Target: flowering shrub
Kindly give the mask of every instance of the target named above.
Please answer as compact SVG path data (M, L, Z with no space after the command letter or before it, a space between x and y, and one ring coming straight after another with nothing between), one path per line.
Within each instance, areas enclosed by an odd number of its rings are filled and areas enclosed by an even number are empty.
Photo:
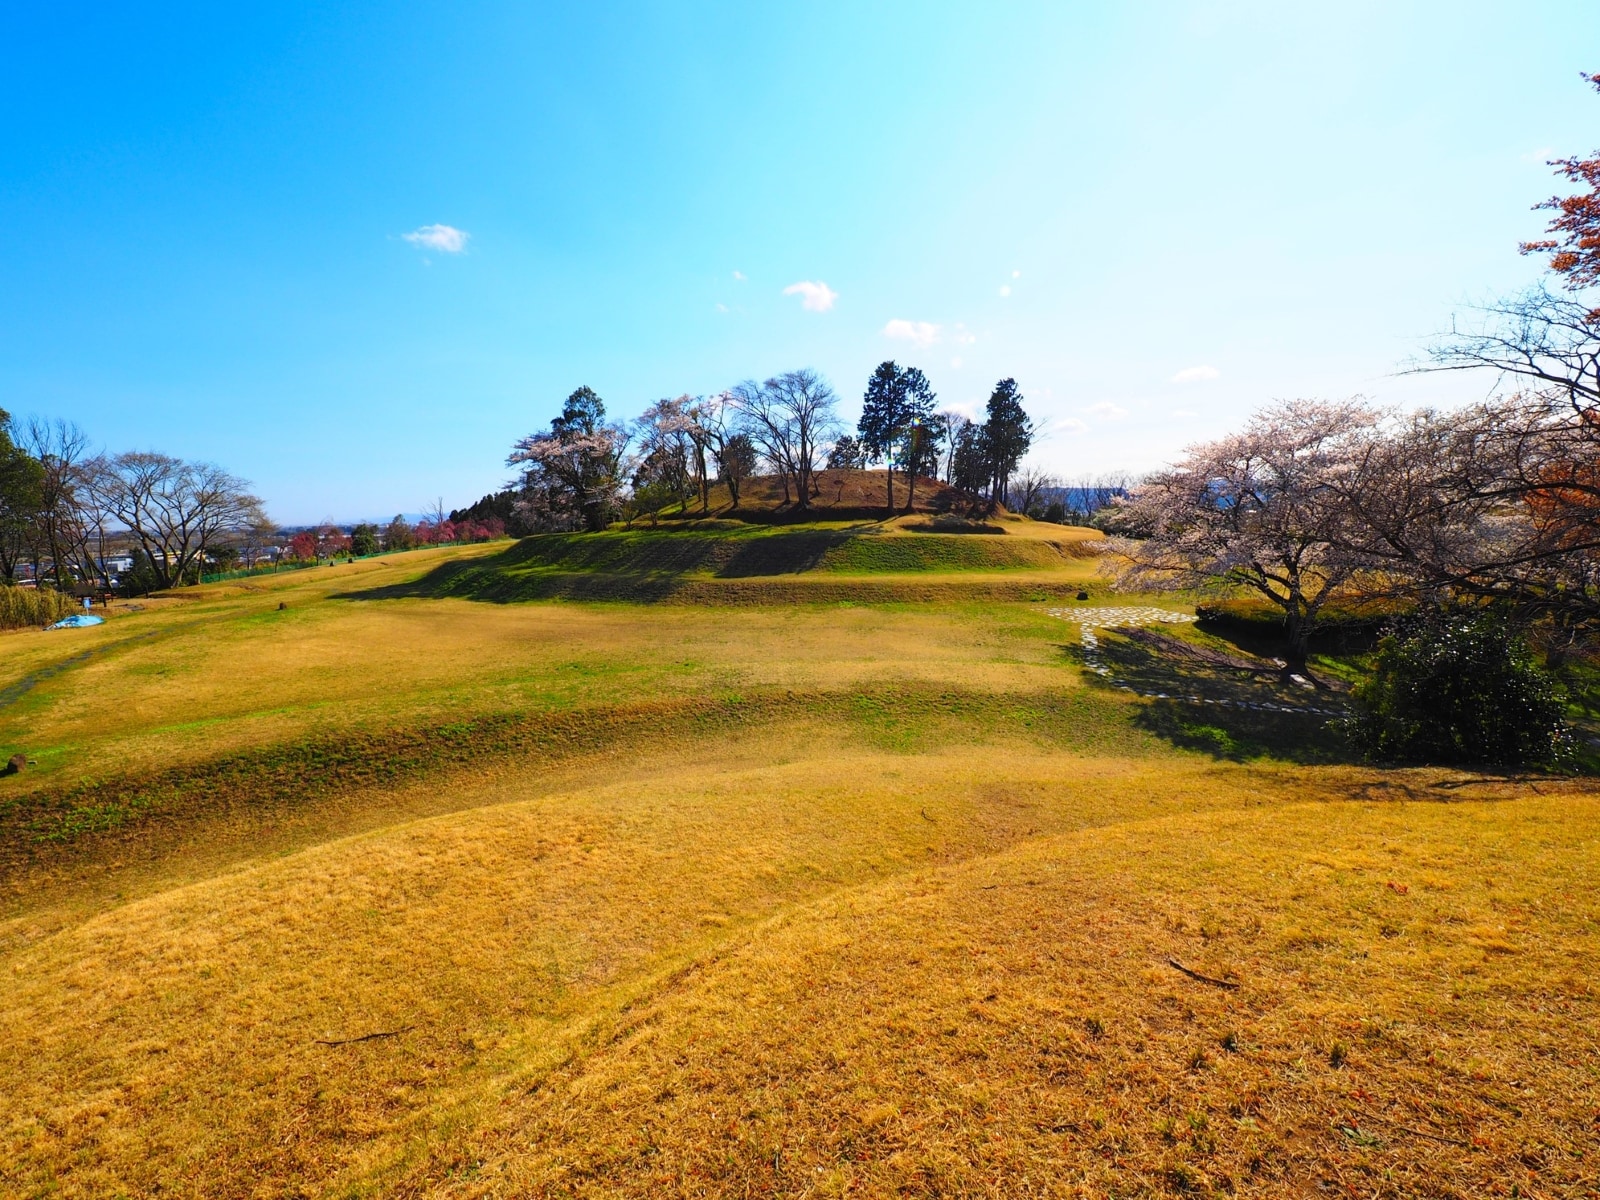
M1380 642L1373 674L1352 691L1355 712L1346 723L1347 732L1369 759L1438 763L1479 763L1510 766L1555 764L1566 755L1569 736L1565 725L1563 696L1554 680L1536 663L1523 637L1493 613L1422 618Z

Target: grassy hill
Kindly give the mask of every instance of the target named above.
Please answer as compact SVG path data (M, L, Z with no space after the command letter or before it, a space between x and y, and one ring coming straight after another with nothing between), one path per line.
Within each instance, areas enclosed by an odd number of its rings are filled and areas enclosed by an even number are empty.
M524 539L488 557L442 564L435 572L383 595L450 596L503 602L555 598L607 599L706 604L909 600L960 596L1017 599L1027 595L1079 590L1093 578L1096 531L1009 518L991 524L912 517L885 523L811 523L799 528L720 520L587 534L548 534Z
M1160 644L1100 633L1110 679L1089 671L1063 591L1094 569L1056 528L998 521L1006 535L928 534L893 526L644 530L424 551L189 591L119 610L93 630L0 633L0 756L25 751L36 763L0 788L0 1193L26 1196L1299 1195L1577 1195L1590 1185L1600 1014L1590 966L1600 951L1599 806L1591 782L1353 765L1321 715L1270 684L1159 659ZM580 603L582 578L672 583Z

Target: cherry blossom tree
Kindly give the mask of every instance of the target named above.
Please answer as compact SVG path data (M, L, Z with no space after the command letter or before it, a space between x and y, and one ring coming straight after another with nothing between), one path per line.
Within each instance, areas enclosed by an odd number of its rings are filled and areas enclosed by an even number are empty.
M1288 402L1259 411L1242 433L1190 447L1176 464L1149 477L1125 504L1130 525L1148 533L1144 538L1115 538L1108 564L1122 588L1166 591L1244 586L1284 612L1287 671L1304 672L1310 635L1328 602L1352 592L1363 559L1352 550L1350 505L1337 486L1348 474L1352 456L1378 424L1382 414L1355 401L1343 403Z
M629 438L623 427L605 422L605 405L593 390L583 386L569 396L559 417L553 420L549 429L518 440L507 462L522 469L519 510L534 528L604 530L616 511L627 473L625 456Z

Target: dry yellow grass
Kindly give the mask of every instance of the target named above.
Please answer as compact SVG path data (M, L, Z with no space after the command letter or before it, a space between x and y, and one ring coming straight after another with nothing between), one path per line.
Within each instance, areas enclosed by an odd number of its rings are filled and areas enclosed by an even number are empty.
M1591 969L1600 945L1592 866L1600 849L1595 798L1531 796L1479 804L1306 803L1176 815L1035 840L1006 852L835 895L790 915L610 1022L594 1050L502 1101L490 1130L438 1142L401 1195L895 1195L1092 1196L1164 1193L1391 1196L1587 1196L1595 1188L1600 998ZM1174 963L1237 988L1223 988L1180 973Z
M1086 691L1063 648L1071 632L1036 604L728 609L335 599L352 584L419 574L450 551L312 573L121 617L68 643L8 634L0 690L37 679L0 713L0 738L55 754L0 797L17 804L89 774L204 760L240 745L497 713L678 712L664 701L784 696L749 723L629 726L565 753L471 756L398 781L261 809L195 810L190 839L107 835L66 866L24 880L0 925L0 1193L28 1196L613 1195L1141 1195L1168 1192L1370 1196L1587 1195L1595 1185L1600 1049L1592 965L1600 946L1595 797L1584 783L1476 780L1451 773L1218 762L1132 728L1139 702ZM1059 692L1078 698L1049 718L1013 698Z

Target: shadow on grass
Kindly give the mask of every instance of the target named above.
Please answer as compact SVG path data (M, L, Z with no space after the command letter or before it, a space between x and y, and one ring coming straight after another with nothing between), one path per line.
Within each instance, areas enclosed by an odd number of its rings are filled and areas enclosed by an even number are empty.
M1102 632L1098 657L1111 672L1111 680L1153 700L1136 718L1136 725L1178 747L1233 761L1269 758L1302 764L1351 763L1359 758L1328 715L1328 709L1343 709L1343 700L1325 691L1314 691L1261 676L1174 658L1161 653L1156 646L1135 641L1109 630ZM1071 655L1082 662L1081 648Z
M1306 713L1274 713L1196 704L1167 699L1154 701L1136 717L1134 725L1181 748L1236 762L1268 758L1304 765L1359 762L1359 757L1327 717Z
M337 594L341 599L460 598L499 603L546 599L613 600L650 603L668 600L696 578L744 579L797 574L815 569L829 552L851 539L842 531L802 531L779 533L755 530L653 530L619 531L603 535L551 534L522 539L498 553L482 558L444 563L414 581Z
M338 599L457 598L500 603L550 599L712 603L882 601L969 598L1047 600L1076 585L1059 580L1028 581L1031 571L1060 568L1065 553L1051 543L1024 539L947 537L875 537L853 530L788 530L744 526L736 529L616 530L598 534L546 534L526 538L488 557L444 562L416 580L335 594ZM970 584L961 580L960 572L1011 573L1013 581ZM926 577L916 582L870 579L879 574ZM801 589L785 596L785 579Z

